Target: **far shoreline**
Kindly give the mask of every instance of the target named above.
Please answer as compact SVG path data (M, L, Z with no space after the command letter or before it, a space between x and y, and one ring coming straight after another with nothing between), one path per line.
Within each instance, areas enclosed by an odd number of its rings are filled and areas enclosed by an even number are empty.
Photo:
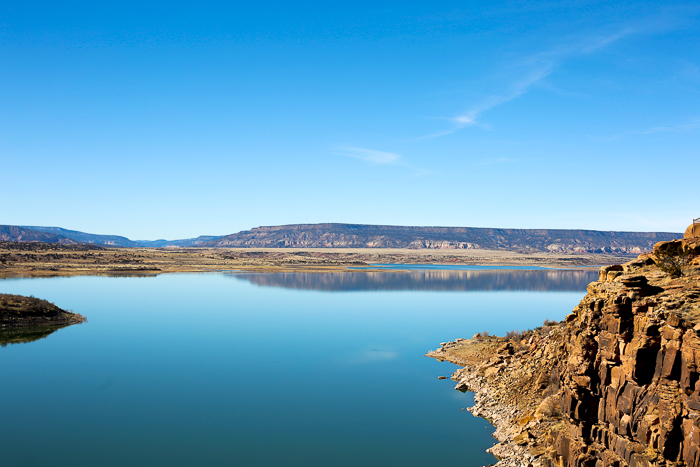
M190 273L224 271L306 273L395 271L409 269L371 266L377 264L455 266L479 266L509 269L521 267L535 267L553 269L589 269L630 260L627 255L588 253L577 254L536 252L526 253L501 250L414 249L356 248L112 248L89 245L66 245L38 243L0 242L0 278L23 277L43 277L89 275L122 276L153 276L166 273Z

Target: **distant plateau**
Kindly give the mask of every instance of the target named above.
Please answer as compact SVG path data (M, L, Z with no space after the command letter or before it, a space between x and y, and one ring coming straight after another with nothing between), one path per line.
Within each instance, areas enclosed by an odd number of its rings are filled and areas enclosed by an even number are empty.
M203 235L195 238L176 240L132 240L121 236L92 234L56 227L0 225L0 241L56 243L61 244L89 244L101 246L135 248L326 248L368 248L472 250L501 250L528 253L538 252L579 254L586 253L635 255L651 250L656 243L682 237L682 233L662 232L634 232L552 229L515 229L456 227L429 227L323 223L259 227L224 236Z

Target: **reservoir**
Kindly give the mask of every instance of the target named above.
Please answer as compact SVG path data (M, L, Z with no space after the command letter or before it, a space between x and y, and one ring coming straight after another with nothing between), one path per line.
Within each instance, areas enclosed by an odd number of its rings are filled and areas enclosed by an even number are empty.
M402 271L270 274L236 273L170 274L151 277L82 277L0 280L0 293L34 295L86 316L88 323L46 332L29 331L25 340L0 336L0 393L2 420L0 447L3 466L433 466L439 463L478 466L496 463L484 450L494 444L491 425L463 409L473 404L471 393L455 392L452 380L438 380L438 376L450 376L456 367L423 356L442 342L486 331L497 334L537 327L546 319L562 320L585 295L586 284L597 279L597 271L534 269L471 269L409 269Z

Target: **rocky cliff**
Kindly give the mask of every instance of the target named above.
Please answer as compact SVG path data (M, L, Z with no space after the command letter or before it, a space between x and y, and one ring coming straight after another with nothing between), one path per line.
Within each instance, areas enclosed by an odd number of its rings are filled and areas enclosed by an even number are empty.
M700 239L691 231L687 238L673 242L660 242L653 251L623 265L602 267L598 280L588 285L588 293L563 323L507 338L476 337L442 344L440 349L428 355L466 365L452 377L458 381L457 389L476 391L474 413L491 419L497 428L496 435L500 443L490 450L501 459L499 465L587 466L700 466ZM680 262L681 276L667 270L663 262L670 255Z
M257 247L334 248L384 248L447 249L498 249L531 252L535 251L565 253L612 253L635 254L650 250L655 243L680 237L679 233L645 232L607 232L587 230L525 229L503 229L456 227L426 227L338 224L299 224L285 226L261 227L226 236L200 245L214 247Z

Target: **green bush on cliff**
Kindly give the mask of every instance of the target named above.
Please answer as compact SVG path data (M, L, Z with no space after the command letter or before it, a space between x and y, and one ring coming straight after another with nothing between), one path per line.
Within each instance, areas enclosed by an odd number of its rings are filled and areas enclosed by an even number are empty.
M666 247L655 252L654 260L658 268L669 274L672 277L679 277L683 275L683 269L689 262L692 258L692 250L679 243L670 242L664 247Z

